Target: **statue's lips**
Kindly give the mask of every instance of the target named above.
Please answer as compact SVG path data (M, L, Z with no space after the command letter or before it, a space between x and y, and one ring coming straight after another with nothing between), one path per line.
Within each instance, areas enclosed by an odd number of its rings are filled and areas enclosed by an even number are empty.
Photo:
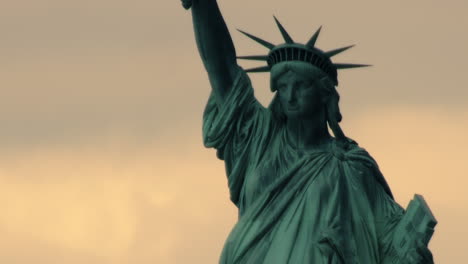
M295 106L288 106L287 109L289 111L297 111L301 108L297 105L293 105Z

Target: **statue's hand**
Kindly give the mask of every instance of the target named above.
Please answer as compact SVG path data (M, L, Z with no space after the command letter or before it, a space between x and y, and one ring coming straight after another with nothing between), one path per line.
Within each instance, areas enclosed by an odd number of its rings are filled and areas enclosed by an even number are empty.
M187 10L191 8L192 4L192 0L181 0L182 4L183 7Z

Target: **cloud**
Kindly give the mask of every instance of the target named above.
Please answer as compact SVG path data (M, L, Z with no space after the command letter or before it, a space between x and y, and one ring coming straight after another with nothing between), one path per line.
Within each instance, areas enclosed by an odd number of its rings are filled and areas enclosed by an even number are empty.
M121 138L110 147L76 147L72 149L42 149L1 158L0 175L0 197L1 205L0 228L2 235L0 242L9 254L0 254L0 262L28 263L30 259L42 260L44 264L66 259L68 263L79 263L85 259L90 263L179 263L193 259L202 264L216 257L222 246L222 242L235 218L235 211L230 207L226 188L211 188L217 186L225 187L225 176L213 171L222 170L222 163L212 159L212 152L203 150L200 146L174 144L170 146L151 145L144 148L121 145L125 139ZM218 243L206 248L205 243L217 239ZM17 253L22 250L28 251L28 258ZM219 198L213 202L213 194Z

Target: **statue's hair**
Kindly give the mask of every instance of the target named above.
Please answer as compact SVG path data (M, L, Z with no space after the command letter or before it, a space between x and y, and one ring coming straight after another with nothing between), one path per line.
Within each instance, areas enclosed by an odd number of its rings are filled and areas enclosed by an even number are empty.
M346 138L338 124L342 119L339 107L339 99L340 97L333 83L326 74L316 67L310 64L296 61L289 61L274 65L271 70L270 81L271 91L277 91L276 86L277 79L286 72L291 71L306 76L310 76L316 81L321 81L329 84L321 85L319 91L326 115L327 123L337 139L346 141ZM280 122L285 122L286 118L277 93L276 93L269 106L275 119Z

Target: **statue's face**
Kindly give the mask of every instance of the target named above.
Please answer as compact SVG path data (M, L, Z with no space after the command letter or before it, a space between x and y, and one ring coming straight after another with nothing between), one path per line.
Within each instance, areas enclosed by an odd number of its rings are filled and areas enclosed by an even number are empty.
M298 73L292 70L288 70L279 76L276 81L276 87L281 105L285 115L289 118L305 118L313 116L323 109L323 104L321 99L320 86L320 82L321 74L311 74L305 75L301 73Z

